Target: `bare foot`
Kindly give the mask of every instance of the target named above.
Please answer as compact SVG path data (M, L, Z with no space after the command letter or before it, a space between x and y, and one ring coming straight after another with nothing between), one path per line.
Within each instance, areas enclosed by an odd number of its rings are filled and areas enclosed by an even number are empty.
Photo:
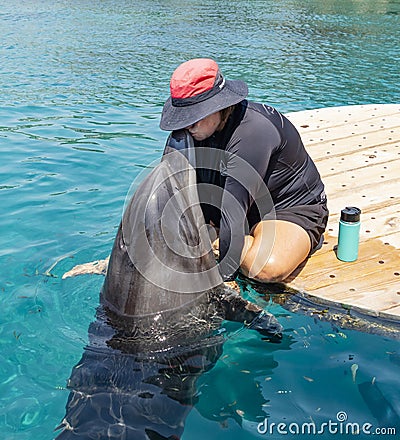
M104 275L106 274L109 260L108 256L105 260L96 260L96 261L78 265L73 268L62 276L62 279L79 275L86 274L99 274Z

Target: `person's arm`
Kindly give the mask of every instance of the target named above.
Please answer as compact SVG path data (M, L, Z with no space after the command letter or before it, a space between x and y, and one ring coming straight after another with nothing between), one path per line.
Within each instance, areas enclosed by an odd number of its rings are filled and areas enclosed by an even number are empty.
M249 208L255 197L260 195L265 196L268 191L263 180L268 168L272 153L281 145L281 136L273 124L264 120L262 124L258 121L254 124L250 123L243 127L239 127L233 135L227 150L228 156L226 175L227 174L222 201L219 243L220 259L220 271L224 281L229 281L235 278L240 264L240 259L244 243L244 236L249 233L246 223L246 218ZM260 207L260 211L271 209L272 206ZM270 198L264 196L263 200L273 202Z
M225 288L223 292L218 291L213 293L215 301L220 305L223 315L225 319L237 322L241 322L251 329L253 329L264 335L268 336L276 340L280 340L282 336L283 327L272 314L266 311L256 304L245 299L239 294L233 290Z

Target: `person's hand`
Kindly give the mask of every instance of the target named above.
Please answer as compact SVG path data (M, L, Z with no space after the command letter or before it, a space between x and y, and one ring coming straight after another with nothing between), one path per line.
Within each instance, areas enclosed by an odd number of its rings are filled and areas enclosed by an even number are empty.
M238 293L240 293L240 288L237 282L235 281L227 281L223 283L228 287L234 290Z
M212 249L214 254L216 258L219 258L219 238L217 238L217 239L213 241L212 245Z

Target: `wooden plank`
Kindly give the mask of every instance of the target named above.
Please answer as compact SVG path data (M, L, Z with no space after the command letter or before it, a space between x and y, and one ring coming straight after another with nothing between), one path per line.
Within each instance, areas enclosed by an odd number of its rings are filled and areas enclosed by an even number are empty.
M321 251L307 261L305 266L287 280L292 287L328 301L335 303L356 306L361 309L377 314L384 312L400 317L400 311L393 307L400 305L400 269L398 255L395 248L374 239L361 243L358 261L351 263L342 262L337 259L332 246L336 241L328 238L327 243Z
M305 144L309 149L312 158L316 161L327 158L327 156L346 156L356 150L361 150L379 146L384 149L385 145L393 144L399 146L399 140L397 135L400 124L399 115L400 105L386 105L380 106L370 105L368 106L334 107L302 112L290 113L286 115L297 127Z
M386 314L384 310L380 315L385 318L391 318L394 316L400 316L400 306L396 306L387 311L387 313Z
M394 162L399 159L400 148L397 148L397 143L393 142L388 144L384 144L384 148L380 145L376 145L363 149L351 150L346 156L334 155L326 155L316 159L313 158L321 174L326 178L332 175L339 175L344 172L348 173L353 170L360 169L366 170L371 164L376 165L380 164L385 170L386 163Z
M382 136L382 129L361 134L348 135L344 137L332 138L321 138L315 139L302 136L304 142L312 152L312 156L316 161L329 157L341 156L346 156L352 152L356 148L362 151L374 147L379 147L383 150L390 145L394 143L395 149L398 142L393 142L393 137L390 135ZM398 126L390 126L390 131L398 130Z
M397 114L400 110L400 104L387 104L383 105L377 104L371 104L367 105L341 106L315 109L289 113L285 114L295 125L302 134L332 127L340 128L344 125L357 124L367 121L377 119L383 120L384 124L386 118Z
M371 164L367 167L363 167L356 169L347 170L337 174L328 176L323 178L326 187L331 193L333 197L345 189L352 191L356 188L361 192L366 188L372 187L381 197L386 195L379 194L375 187L382 182L384 187L384 185L394 182L397 186L400 181L399 161L393 161L375 165ZM394 192L393 196L399 195Z
M374 205L376 209L371 209L371 207L364 207L361 216L360 236L362 240L367 240L372 237L381 239L384 242L388 242L395 247L397 242L393 241L396 232L400 231L400 203L395 203L392 205L385 206L381 204ZM330 234L336 236L338 235L338 227L340 215L339 209L331 212L327 229ZM380 209L376 207L380 205Z
M353 307L370 315L384 317L400 322L400 123L400 104L326 108L287 114L288 118L296 125L311 156L315 161L325 183L330 215L324 245L286 280L288 286L305 293L311 298L315 298L331 304ZM335 249L337 239L340 210L349 204L362 208L359 255L358 261L350 263L341 262L336 258Z
M398 249L400 248L400 230L397 230L397 231L390 234L384 235L378 238L385 244L387 243Z

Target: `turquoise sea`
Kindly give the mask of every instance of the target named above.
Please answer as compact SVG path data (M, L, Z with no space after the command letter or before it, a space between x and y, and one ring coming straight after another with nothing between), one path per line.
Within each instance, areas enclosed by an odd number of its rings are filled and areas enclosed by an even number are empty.
M64 415L68 392L65 387L72 368L79 360L87 341L87 329L93 318L103 277L85 276L64 280L60 276L75 265L109 255L130 184L141 171L160 157L167 134L157 127L162 106L168 95L169 76L178 64L192 57L214 57L227 77L247 81L251 99L265 102L285 112L341 105L400 102L400 0L230 0L168 0L0 0L0 438L8 440L49 440ZM397 339L344 329L316 317L295 313L250 289L244 293L276 315L286 330L283 344L267 343L256 333L227 322L224 352L215 367L199 379L199 400L187 419L183 439L324 438L346 438L345 433L324 431L316 435L288 435L274 428L273 433L259 433L257 427L266 417L270 424L349 422L383 427L389 427L400 414L400 347ZM373 384L371 398L364 398L358 386L364 383ZM369 438L366 433L351 438Z

